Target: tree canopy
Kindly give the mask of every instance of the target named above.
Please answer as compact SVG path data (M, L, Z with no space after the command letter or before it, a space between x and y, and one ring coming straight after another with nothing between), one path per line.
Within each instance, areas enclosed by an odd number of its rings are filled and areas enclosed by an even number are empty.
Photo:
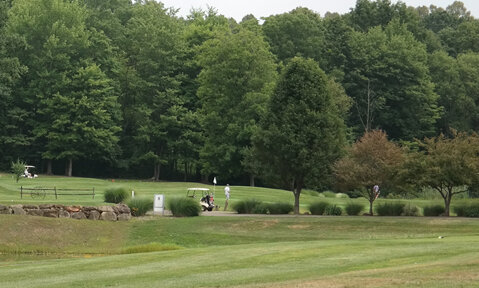
M260 19L248 14L239 22L222 15L211 6L207 10L193 9L187 17L179 17L175 8L169 8L159 1L104 0L8 0L0 2L0 169L9 171L11 162L19 159L37 167L39 172L84 176L151 178L155 180L209 181L216 175L220 183L254 184L285 187L298 192L304 187L315 189L333 189L334 177L331 164L344 154L344 147L377 129L385 132L394 143L410 143L440 136L453 137L453 128L460 133L476 133L479 128L479 40L479 22L461 2L457 1L446 7L409 7L405 3L386 0L358 0L347 14L327 13L322 15L305 7Z

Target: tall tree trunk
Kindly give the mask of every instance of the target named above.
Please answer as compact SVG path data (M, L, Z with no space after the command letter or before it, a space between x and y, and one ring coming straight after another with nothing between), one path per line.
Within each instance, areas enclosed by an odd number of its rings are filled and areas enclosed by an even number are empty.
M160 163L156 163L154 169L154 175L153 177L154 181L159 181L160 177L160 169L161 165Z
M445 211L444 216L450 216L450 203L452 198L452 194L450 190L446 195L446 197L444 197L445 207Z
M71 177L72 177L72 165L73 161L72 158L69 158L67 161L66 169L65 174L66 176Z
M184 182L188 181L187 180L188 172L188 165L186 161L184 164Z
M294 214L299 215L300 213L299 205L301 190L302 192L302 187L303 185L302 180L298 180L296 183L296 186L293 191L295 199L294 208Z
M47 175L53 175L52 170L52 161L53 160L49 159L47 161Z
M250 174L250 185L251 187L255 187L255 176L252 174Z

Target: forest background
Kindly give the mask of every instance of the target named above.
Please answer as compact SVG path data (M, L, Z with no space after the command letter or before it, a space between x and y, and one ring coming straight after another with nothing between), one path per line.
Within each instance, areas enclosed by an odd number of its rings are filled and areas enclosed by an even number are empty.
M288 85L282 74L298 57L313 60L325 74L328 90L344 119L347 142L353 143L367 131L378 129L386 132L391 140L406 146L414 146L417 140L457 131L472 132L479 131L479 23L461 2L456 1L447 7L410 7L400 2L359 0L348 14L325 13L324 17L306 8L299 7L287 13L267 17L261 21L248 14L238 23L219 14L213 9L192 11L188 17L178 17L175 10L165 8L162 2L118 0L99 1L89 0L66 1L62 0L5 0L0 3L0 170L9 171L12 162L20 159L37 167L37 172L75 176L152 178L158 180L211 181L215 176L220 183L255 184L275 186L276 181L263 175L253 143L261 134L260 123L272 115L268 105L279 84ZM327 189L333 185L332 168L326 167L304 183L310 189ZM287 111L287 105L272 112L280 114Z

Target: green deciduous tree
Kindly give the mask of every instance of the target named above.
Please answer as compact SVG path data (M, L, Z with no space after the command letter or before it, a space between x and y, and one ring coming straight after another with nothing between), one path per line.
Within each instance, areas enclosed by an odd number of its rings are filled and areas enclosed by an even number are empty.
M324 29L320 15L306 8L299 7L290 12L271 16L266 18L263 27L264 34L271 47L272 52L278 57L278 60L283 61L290 59L296 56L301 56L307 58L312 58L318 61L321 57L321 51L323 50L324 34Z
M185 48L183 33L183 26L179 19L174 15L174 11L165 8L163 4L152 1L142 1L134 4L131 17L126 25L126 34L129 41L125 49L128 57L127 67L122 76L130 80L129 85L124 87L130 94L123 95L122 102L133 105L125 113L132 116L124 126L132 135L130 146L132 150L129 157L146 161L153 166L153 178L158 181L160 177L161 166L166 164L175 156L174 142L180 137L182 130L182 119L186 114L186 110L183 105L184 101L180 94L180 87L183 76L179 72L184 58Z
M282 186L292 190L295 198L294 213L299 214L299 203L301 192L307 182L318 177L324 176L326 171L330 171L331 165L338 159L345 141L345 127L343 119L332 89L325 74L313 60L306 60L302 58L293 58L282 73L268 106L267 112L261 123L261 128L255 136L255 145L265 170L269 171L282 181Z
M430 187L439 193L444 200L445 208L445 216L449 216L450 212L450 204L454 195L468 191L468 188L479 181L479 137L476 133L470 134L463 132L457 132L453 131L451 139L442 135L436 137L424 139L420 144L423 149L415 153L409 169L409 177L410 181L420 187Z
M369 215L373 215L373 204L376 199L376 195L373 189L374 185L385 186L395 186L394 180L399 171L404 159L402 151L396 144L389 141L385 132L378 130L373 130L364 134L360 139L349 148L346 156L335 163L334 170L337 184L340 188L348 190L355 189L359 189L365 198L369 201L370 205Z
M427 53L424 45L415 40L413 35L402 25L393 20L384 30L379 27L373 28L366 33L355 32L350 43L350 56L343 84L349 96L353 98L358 113L352 113L351 125L361 127L359 119L369 109L373 110L374 121L371 127L383 129L394 139L411 139L435 134L435 124L440 115L440 109L437 105L437 96L434 92L427 64ZM368 100L371 95L377 97L372 105Z
M220 175L224 179L245 175L245 168L242 164L246 151L251 144L251 137L264 110L276 79L276 66L268 45L260 34L242 26L237 26L233 31L225 33L204 43L198 58L202 70L198 79L200 86L198 90L198 95L202 103L201 114L201 122L204 130L205 144L201 151L201 158L204 173Z

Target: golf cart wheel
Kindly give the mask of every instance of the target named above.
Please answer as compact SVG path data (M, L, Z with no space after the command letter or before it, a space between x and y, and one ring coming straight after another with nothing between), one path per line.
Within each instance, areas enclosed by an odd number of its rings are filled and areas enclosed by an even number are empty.
M202 209L204 212L205 210L206 212L207 208L203 206Z
M211 207L207 209L209 210L207 211L212 211L214 209Z

